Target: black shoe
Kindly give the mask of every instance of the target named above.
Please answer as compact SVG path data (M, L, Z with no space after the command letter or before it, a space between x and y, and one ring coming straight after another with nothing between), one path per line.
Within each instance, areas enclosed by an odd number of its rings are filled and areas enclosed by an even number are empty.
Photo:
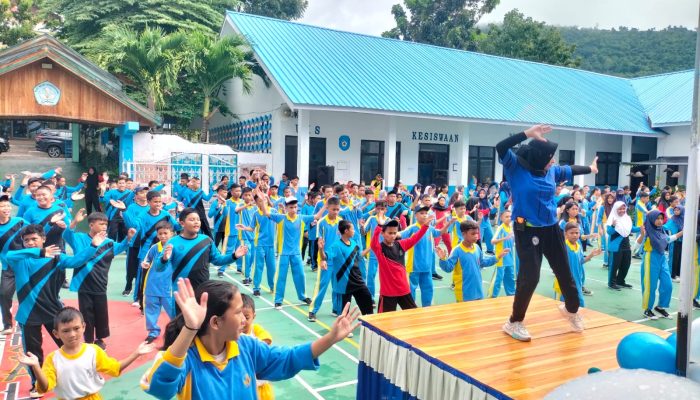
M145 340L145 341L147 344L151 344L153 342L158 338L153 336L148 336Z
M582 287L582 293L587 296L592 296L593 294L593 292L585 287Z
M664 318L667 319L672 319L672 318L666 310L657 306L657 307L654 308L654 310Z
M316 316L313 312L309 312L308 317L308 321L311 322L316 322Z
M631 289L633 288L633 286L629 284L625 283L618 283L617 285L624 288Z
M311 299L307 297L307 298L304 299L303 302L308 305L309 305L313 302L312 301Z
M615 284L611 285L608 285L608 288L613 290L620 291L621 291L621 287Z
M306 265L310 265L311 264L311 260L309 258L306 262Z
M93 343L96 345L102 349L102 350L106 350L107 345L106 344L102 339L98 339Z
M66 280L65 279L62 285L62 288L67 289L69 288L69 282Z
M319 269L317 267L315 268L312 267L311 270L311 272L315 272Z
M700 309L700 302L698 302L698 301L694 299L693 302L693 308L696 309Z
M636 254L631 257L634 259L641 259L641 256L637 254Z
M281 310L282 308L282 303L276 303L275 302L274 307L276 310Z
M443 280L443 277L440 275L436 273L432 274L432 279L435 280Z
M257 297L261 296L261 294L260 290L254 290L253 292L253 296Z
M242 282L244 286L250 286L252 282L253 281L249 278L244 278Z
M123 294L121 295L125 297L130 295L131 291L132 290L125 290L121 293Z
M644 317L649 319L652 320L656 320L659 318L649 309L648 309L643 312Z
M224 278L224 273L222 272L218 272L217 275L218 278Z

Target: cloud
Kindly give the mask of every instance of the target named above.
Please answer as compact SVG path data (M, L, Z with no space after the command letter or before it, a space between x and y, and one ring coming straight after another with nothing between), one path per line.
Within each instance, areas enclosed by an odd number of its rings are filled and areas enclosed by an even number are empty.
M552 25L609 28L624 26L642 29L662 29L668 26L684 26L695 29L698 19L698 0L675 0L669 1L653 0L502 0L500 4L493 12L482 19L482 23L500 22L508 11L517 8L526 15ZM401 0L309 0L309 5L302 22L335 29L374 35L379 35L395 26L390 8Z

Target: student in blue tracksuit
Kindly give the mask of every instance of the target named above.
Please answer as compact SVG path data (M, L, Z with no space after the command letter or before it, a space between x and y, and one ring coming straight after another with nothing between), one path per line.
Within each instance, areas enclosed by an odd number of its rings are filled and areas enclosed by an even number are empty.
M318 258L317 236L316 223L314 222L306 226L307 236L310 248L309 253L309 260L306 264L310 263L312 272L316 272L318 267L317 257ZM309 192L309 202L302 207L302 214L307 215L312 215L317 206L321 201L321 194L318 192ZM302 255L303 257L303 250Z
M289 347L271 346L253 337L241 334L245 320L240 292L233 284L220 281L208 281L195 291L187 282L179 281L176 302L183 312L166 326L164 345L166 350L158 354L153 365L141 379L141 387L149 394L160 399L170 399L176 396L182 399L200 400L223 399L257 399L257 380L279 380L291 378L302 370L315 370L319 368L318 357L334 344L347 337L359 324L355 323L359 313L348 306L333 324L329 332L312 343Z
M109 272L113 258L127 249L130 239L135 233L135 229L128 230L127 236L119 244L110 239L105 240L96 250L94 255L83 265L74 269L73 277L70 284L70 290L78 293L79 308L85 319L85 325L84 338L86 343L94 343L104 349L106 345L104 341L110 335L107 296L106 292L108 283ZM91 246L93 237L107 232L108 222L106 215L100 212L94 212L88 216L89 234L74 231L76 225L86 217L82 210L77 213L70 227L64 231L64 238L75 254Z
M9 195L0 195L0 262L2 265L2 274L0 280L0 312L2 316L3 327L0 333L4 335L12 333L13 329L12 314L11 310L13 297L15 292L15 277L14 273L8 264L5 258L8 251L21 249L23 247L20 232L24 226L28 225L24 219L10 216L12 210Z
M281 309L284 298L288 270L291 268L293 281L296 289L297 298L305 303L310 305L312 301L305 294L305 279L303 265L300 252L305 225L315 220L315 216L311 215L310 216L297 214L298 199L291 197L286 200L286 214L272 214L266 204L263 210L264 215L278 225L281 223L278 239L278 245L281 250L276 271L274 292L275 290L275 296L274 305L276 309ZM267 196L258 192L258 196L262 196L267 202Z
M174 237L167 243L173 246L171 261L173 268L172 278L174 283L178 278L188 278L195 288L209 279L209 263L217 266L226 265L246 254L249 249L242 243L232 254L222 255L217 249L213 241L209 236L200 233L201 223L198 212L192 208L185 208L178 217L179 224L182 228L180 235Z
M145 186L139 186L134 191L134 201L127 207L126 211L122 213L127 230L132 229L138 229L141 216L149 210L149 206L147 198L149 188ZM137 234L132 237L129 243L129 247L127 251L126 270L126 282L122 295L126 297L131 293L133 286L133 281L140 275L138 274L140 261L138 257L141 245L140 235Z
M56 245L62 250L66 249L62 237L63 231L70 222L70 215L64 207L54 199L53 195L49 187L43 185L35 190L34 195L36 200L36 204L28 209L25 213L23 218L30 224L38 224L44 227L46 232L46 241L48 245ZM57 225L56 222L63 222Z
M243 230L237 228L239 232L239 237L241 241L250 251L244 257L244 278L242 282L245 286L250 286L253 281L251 277L251 273L255 260L256 251L255 248L254 232L250 230ZM250 187L244 187L242 191L243 204L236 209L239 213L240 220L240 224L245 227L252 227L254 216L258 211L254 201L253 192Z
M83 173L80 181L78 185L72 186L66 186L66 178L61 175L55 175L56 183L56 190L53 196L58 200L63 201L66 206L70 211L73 206L73 200L71 195L76 192L82 189L84 185L84 181L87 177L87 173Z
M447 251L438 246L437 253L440 259L440 268L447 272L451 272L455 269L456 265L460 265L462 271L461 294L461 301L469 301L483 299L484 297L481 272L481 268L493 265L504 256L509 253L509 249L504 249L495 256L483 255L481 248L475 245L479 238L479 227L475 221L466 221L459 224L463 239L461 243L448 256ZM458 289L459 288L455 288L455 293Z
M373 313L372 298L362 276L360 265L364 253L368 252L370 248L363 252L359 244L354 240L355 234L353 224L346 220L341 220L338 225L340 236L332 246L325 247L325 242L323 238L319 238L319 247L322 263L320 268L330 270L331 278L334 282L333 289L334 293L341 297L342 309L350 302L353 297L361 312L364 315ZM309 314L309 320L315 320L315 314Z
M230 254L238 247L241 242L241 232L235 226L241 222L240 214L240 210L245 204L241 198L242 192L242 187L235 183L231 185L230 191L231 197L226 201L223 212L224 236L224 243L222 251L226 254ZM237 260L237 272L243 274L243 257ZM223 278L224 271L229 266L225 265L218 268L218 277Z
M511 222L511 211L505 210L500 214L501 224L497 229L492 242L495 246L495 250L496 254L501 254L505 249L509 250L496 262L494 272L489 287L487 297L493 298L498 296L500 291L501 285L503 285L506 295L510 296L515 294L515 266L514 243L514 235Z
M385 215L387 207L386 206L386 201L382 200L379 200L374 203L374 210L376 214L371 216L365 221L364 228L366 240L364 249L370 249L372 237L378 225L383 225L386 221ZM367 286L372 297L372 304L375 304L376 282L376 277L378 270L378 261L375 253L370 250L367 265Z
M481 215L480 226L480 235L481 243L486 245L486 253L493 254L494 247L491 241L493 238L493 231L490 220L490 216L496 209L489 200L485 189L480 189L478 192L478 211Z
M17 288L18 304L16 318L22 332L22 341L24 353L32 352L43 364L42 335L41 327L44 327L57 345L61 345L60 341L51 334L53 330L53 318L61 309L63 305L59 297L59 289L64 278L57 272L82 266L95 255L96 250L106 239L106 234L102 233L92 238L92 245L71 257L62 253L58 247L54 245L44 246L46 238L43 227L36 224L25 226L20 233L24 249L10 251L6 254L5 258L15 275ZM35 379L31 371L33 387Z
M633 225L632 221L627 212L627 206L623 201L619 201L614 204L607 221L606 228L608 239L608 251L610 254L610 262L608 274L608 287L614 290L621 290L621 288L632 288L632 285L626 283L626 277L631 264L631 247L629 239L632 233L636 233L640 232L640 228Z
M255 199L257 206L253 215L250 225L237 225L238 230L249 231L253 233L252 245L256 252L254 268L252 273L253 295L257 297L261 296L261 291L260 287L262 280L264 271L266 270L267 283L270 291L274 290L274 279L276 270L274 241L277 230L277 225L269 218L267 218L262 210L265 200L262 196L256 195ZM273 208L270 213L278 213Z
M428 227L428 232L421 238L415 246L406 252L406 270L409 275L412 296L416 300L416 290L420 288L421 296L421 305L426 308L432 304L433 292L432 272L435 261L435 239L446 232L454 221L449 223L445 223L442 229L438 230L432 226ZM415 217L417 222L399 233L401 238L408 238L420 230L423 225L430 225L432 220L434 220L434 215L429 215L429 207L422 206L415 210Z
M214 196L214 192L206 193L201 189L201 180L197 177L191 177L186 190L181 191L181 195L183 196L182 202L185 208L192 208L196 210L200 218L201 224L201 233L214 239L214 235L212 234L204 207L203 201L208 201Z
M327 210L327 215L319 220L316 227L318 240L323 240L323 242L328 244L330 249L340 237L340 233L338 229L338 225L342 218L338 215L340 211L340 201L336 196L328 199L322 209ZM318 269L313 295L308 318L309 322L314 322L322 304L329 284L335 285L332 279L332 272L335 267L332 259L325 262L327 267ZM340 309L341 300L335 291L332 291L332 314L337 315ZM319 251L319 256L318 263L321 264L321 255Z
M172 189L172 197L173 197L181 202L184 202L184 191L189 188L187 187L189 180L189 174L185 173L181 173L179 182L174 183Z
M312 233L314 229L307 225L305 229L301 252L302 260L306 260L306 265L311 265L312 271L315 271L316 260L312 260L314 252L315 240L315 236L312 241ZM315 207L315 202L316 192L309 192L307 197L300 208L300 214L311 215Z
M227 196L228 191L225 184L220 184L216 189L217 196L213 202L209 206L208 217L213 219L214 223L213 229L214 235L214 241L217 248L224 241L225 231L225 216L223 212L226 204Z
M584 257L582 249L582 244L580 239L581 233L580 225L576 222L568 222L564 227L569 265L577 290L579 302L581 307L585 307L584 295L583 290L584 264L594 257L602 253L602 249L594 249L588 256ZM564 301L565 299L561 292L558 282L555 277L554 282L555 299Z
M658 318L654 310L664 318L671 318L666 310L670 305L672 290L672 283L669 270L667 253L669 244L682 237L683 231L670 235L664 229L665 215L658 210L652 210L646 216L642 233L637 242L643 245L643 253L641 269L642 303L643 315L647 318L654 320ZM654 307L657 287L659 292L659 299L656 307Z
M172 281L173 267L170 261L174 246L166 244L174 235L174 227L168 221L161 221L156 226L158 242L150 248L142 264L142 268L146 270L144 282L144 309L147 333L146 342L151 343L160 336L160 328L157 323L161 310L165 310L170 319L175 318L175 309L172 294Z
M134 192L126 189L126 178L120 177L117 180L117 188L109 190L103 195L103 202L106 204L105 213L110 220L108 232L109 238L116 241L120 241L126 236L127 232L126 226L121 212L126 210L127 199Z
M673 200L666 214L667 221L664 227L668 230L670 234L675 234L683 230L685 207L678 205L678 199ZM671 274L672 280L680 282L681 258L683 243L682 241L675 241L669 245L669 269ZM673 195L672 199L676 197Z
M579 305L576 286L571 274L563 234L557 224L555 193L559 182L572 180L573 176L597 172L597 159L589 166L561 166L556 164L554 157L558 145L543 136L552 131L552 127L545 125L536 125L524 131L508 137L497 144L496 148L507 179L511 184L515 241L519 264L516 292L513 304L513 312L502 328L505 332L516 340L530 341L531 337L523 323L530 301L539 281L542 257L546 257L565 295L566 304L560 307L560 311L570 324L573 330L579 332L584 329L583 321L578 312ZM511 148L520 144L516 154ZM529 143L520 145L526 139L533 139Z
M610 260L609 257L608 242L609 238L606 231L607 219L608 219L615 202L615 195L611 193L603 194L603 205L599 209L597 221L597 224L599 228L601 244L601 248L604 252L603 267L609 267Z

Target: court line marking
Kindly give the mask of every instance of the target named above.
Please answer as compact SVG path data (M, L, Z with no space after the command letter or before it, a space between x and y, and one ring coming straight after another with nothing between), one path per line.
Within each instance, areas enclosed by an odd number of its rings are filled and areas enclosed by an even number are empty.
M604 284L606 287L607 289L607 283L608 282L599 280L592 278L590 278L586 277L587 282L589 280ZM639 293L643 292L635 286L636 287L631 288L631 290L641 292ZM673 299L677 301L679 301L680 300L676 297L670 297Z
M319 400L325 400L325 398L320 395L317 390L311 387L304 379L299 376L299 374L297 374L293 377L315 398Z
M650 318L643 318L643 319L632 321L629 322L635 323L639 323L648 321L652 321L651 320ZM661 317L660 317L655 320L665 320L663 319L670 320L674 320ZM671 316L676 315L679 313L677 312L673 312L668 314Z
M352 385L358 383L357 379L353 380L330 385L314 389L318 392L320 392L338 388Z
M308 326L284 310L277 310L287 317L307 331L319 339L322 335L317 332L313 330ZM358 359L340 347L336 343L332 347L334 348L354 362L359 363ZM224 272L224 276L235 282L248 291L252 293L253 289L247 286L243 286L241 282L233 277L227 272ZM263 297L258 298L273 307L275 304Z

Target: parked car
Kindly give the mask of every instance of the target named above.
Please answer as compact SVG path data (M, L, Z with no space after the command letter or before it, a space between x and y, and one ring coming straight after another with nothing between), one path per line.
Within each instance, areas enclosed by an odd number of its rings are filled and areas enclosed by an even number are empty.
M2 137L0 137L0 153L6 152L9 151L10 147L10 143L8 138Z
M62 155L67 157L72 155L72 132L69 130L45 129L41 129L37 134L35 138L36 143L35 148L39 151L45 151L50 157L55 158L61 157Z

